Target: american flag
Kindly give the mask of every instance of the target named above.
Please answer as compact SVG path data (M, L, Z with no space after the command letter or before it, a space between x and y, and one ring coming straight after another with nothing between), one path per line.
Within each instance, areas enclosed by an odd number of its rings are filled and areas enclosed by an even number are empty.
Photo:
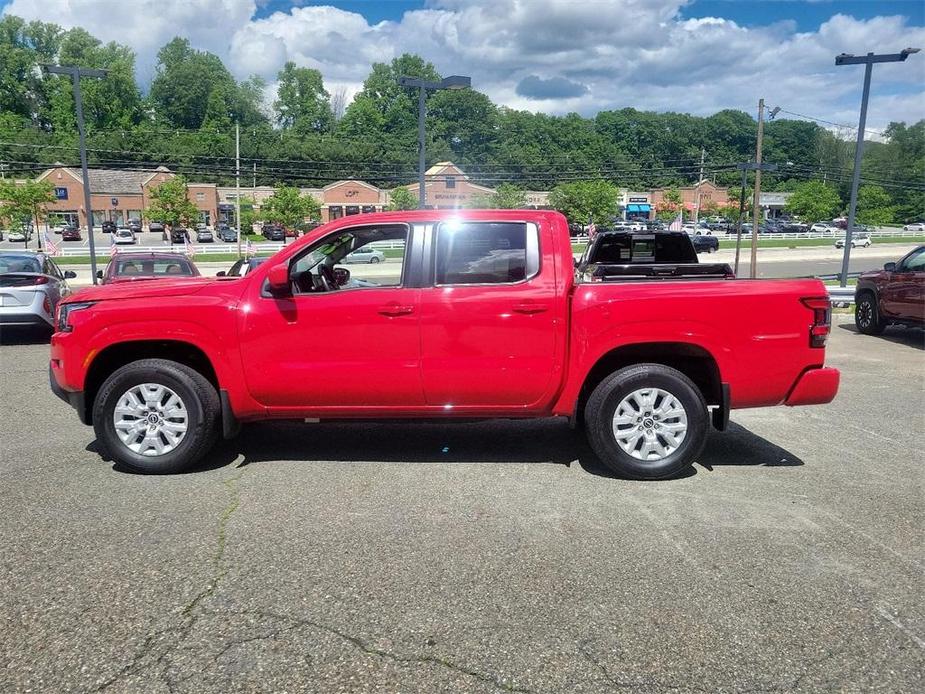
M669 231L682 231L682 213L679 213L677 217L672 221L668 228Z
M255 245L252 240L248 237L246 244L246 249L245 254L248 256L252 256L256 255L257 250Z
M593 221L593 218L589 218L589 223L587 227L587 231L589 240L594 238L597 232L596 227Z
M191 243L187 233L184 237L185 254L190 258L195 257L195 249Z
M57 256L61 254L60 247L54 243L47 230L44 233L45 250L48 255Z
M118 252L118 248L116 242L115 233L110 233L110 256L114 256Z

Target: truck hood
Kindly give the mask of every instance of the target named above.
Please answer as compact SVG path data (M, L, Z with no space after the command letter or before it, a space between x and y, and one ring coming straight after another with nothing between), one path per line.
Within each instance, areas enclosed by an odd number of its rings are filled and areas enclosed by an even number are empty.
M99 301L121 299L157 297L169 297L195 294L210 286L214 285L218 280L210 277L188 277L181 279L160 279L142 280L87 287L76 292L67 298L66 303L74 302Z

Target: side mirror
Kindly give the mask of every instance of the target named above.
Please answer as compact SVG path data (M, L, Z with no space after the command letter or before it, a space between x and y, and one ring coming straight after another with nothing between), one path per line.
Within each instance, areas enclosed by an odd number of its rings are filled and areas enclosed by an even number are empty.
M216 273L216 276L221 277L227 276L226 275L226 271L223 270Z
M894 262L889 262L884 264L883 269L888 272L895 272L896 270L896 263Z
M349 269L344 268L340 267L336 267L333 271L334 277L337 285L342 286L349 282L351 275Z
M73 279L77 277L77 272L68 270L64 272L64 278L67 279Z
M291 289L289 275L289 268L287 263L280 263L270 267L267 277L270 290L274 295L290 295Z
M99 279L103 279L104 274L102 270L98 270L96 274L96 277Z

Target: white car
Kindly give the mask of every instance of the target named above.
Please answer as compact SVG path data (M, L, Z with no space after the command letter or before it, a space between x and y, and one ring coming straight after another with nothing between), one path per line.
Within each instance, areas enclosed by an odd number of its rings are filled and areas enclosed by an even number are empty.
M127 228L119 228L114 233L114 243L117 245L134 245L136 242L136 237L133 231Z
M7 240L13 242L23 242L27 241L27 236L27 232L20 230L11 230L7 236ZM32 233L28 232L28 238L31 239L32 237Z
M860 247L867 248L872 244L872 240L869 234L863 233L856 233L852 235L851 246L853 248ZM836 239L835 244L835 248L844 248L845 242L845 237Z
M813 224L810 228L810 232L817 233L837 233L843 231L839 228L829 223L820 222Z
M374 249L368 246L364 246L349 254L339 262L343 264L358 263L379 263L385 261L385 256L383 252Z
M925 231L925 222L917 222L909 224L903 226L903 231Z

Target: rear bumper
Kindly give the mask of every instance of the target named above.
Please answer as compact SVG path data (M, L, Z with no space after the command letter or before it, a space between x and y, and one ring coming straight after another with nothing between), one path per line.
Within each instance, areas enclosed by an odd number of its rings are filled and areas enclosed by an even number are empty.
M790 406L825 404L831 402L837 393L840 380L840 372L833 368L814 368L806 371L801 375L787 397L784 404Z

